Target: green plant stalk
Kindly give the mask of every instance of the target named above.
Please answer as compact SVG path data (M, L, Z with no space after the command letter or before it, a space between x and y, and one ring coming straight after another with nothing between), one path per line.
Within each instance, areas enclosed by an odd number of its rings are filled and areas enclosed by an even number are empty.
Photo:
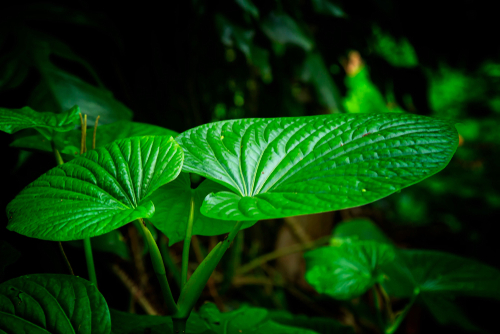
M390 334L395 333L399 326L406 316L419 295L419 291L420 290L416 289L413 294L409 302L405 307L399 316L395 319L394 323L388 326L385 330L385 334Z
M218 243L200 264L193 274L190 279L181 291L178 303L179 311L174 317L175 318L186 320L203 290L213 271L241 228L243 221L238 221L233 228L225 240Z
M167 280L165 268L161 254L155 241L151 233L142 219L139 220L139 221L146 238L153 267L159 282L165 302L167 305L168 315L173 315L177 313L178 309L173 297Z
M161 238L161 240L159 246L160 252L162 256L164 263L168 270L172 275L178 287L181 288L181 272L177 264L173 262L172 258L169 253L167 240L165 238Z
M192 235L194 215L194 197L192 194L190 205L190 210L187 227L184 241L182 257L181 278L181 290L186 285L187 281L188 268L189 260L189 252Z
M241 264L241 258L243 246L244 236L243 231L240 231L236 236L234 240L233 244L226 257L224 272L223 281L220 288L219 293L223 294L229 289L231 285L237 269Z
M88 237L84 239L84 247L85 255L87 266L89 278L89 279L97 288L97 281L95 269L94 264L92 251L90 237Z
M372 291L374 298L374 300L376 311L378 325L379 325L381 329L386 327L383 319L382 316L382 310L380 304L380 298L377 290L375 286L372 287Z

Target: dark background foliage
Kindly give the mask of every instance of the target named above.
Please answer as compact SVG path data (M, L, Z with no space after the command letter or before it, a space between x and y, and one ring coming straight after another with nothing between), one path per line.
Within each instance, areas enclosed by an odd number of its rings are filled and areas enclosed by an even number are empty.
M239 5L247 1L192 1L156 3L138 2L117 4L103 1L1 2L0 10L0 105L6 109L37 105L41 111L51 111L46 101L50 92L39 89L43 75L33 61L42 52L21 37L41 33L59 40L89 65L54 54L48 56L53 65L95 86L100 86L91 68L105 87L134 114L133 120L158 125L180 132L211 121L247 117L276 117L313 115L331 112L410 112L448 118L460 123L461 145L449 166L441 173L420 184L368 206L302 219L298 221L312 239L327 235L336 223L354 217L370 217L401 247L441 250L476 259L500 268L498 239L495 227L500 205L498 120L500 111L500 48L496 38L497 12L492 1L456 1L448 4L431 1L364 0L358 1L253 1L258 14ZM303 282L300 255L275 264L265 274L276 271L287 280L289 288L275 288L270 292L260 286L231 287L223 297L228 306L243 302L272 308L283 307L295 312L348 318L360 310L320 296L307 297L313 292ZM3 208L25 186L54 165L53 156L39 152L29 153L9 146L12 140L8 134L0 133L4 171L1 204ZM20 260L10 268L2 280L29 273L66 272L55 243L30 239L5 230L1 236L22 253ZM287 224L281 221L266 221L245 232L244 261L296 241ZM124 310L128 308L128 296L111 271L109 264L118 262L127 270L134 269L111 254L98 255L97 268L102 291L111 306ZM469 315L488 328L493 329L495 319L486 317L486 311L499 305L486 300L458 299ZM429 313L417 307L409 316L403 331L410 333L427 333L438 325ZM78 275L86 276L83 252L68 246L67 253ZM280 15L287 15L296 25L286 26ZM357 76L361 70L369 74L369 79ZM211 238L200 238L207 248ZM117 118L126 117L126 111L119 111Z

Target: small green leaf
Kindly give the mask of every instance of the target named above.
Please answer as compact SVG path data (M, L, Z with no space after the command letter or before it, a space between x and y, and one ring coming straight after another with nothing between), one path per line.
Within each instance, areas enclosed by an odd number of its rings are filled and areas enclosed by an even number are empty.
M102 252L112 253L128 261L130 258L129 250L121 233L117 229L112 231L96 237L92 238L91 243L93 251ZM68 244L74 247L83 248L83 242L80 240L75 240L73 241L69 241Z
M295 327L280 324L270 319L267 309L244 306L235 311L229 312L221 313L214 304L208 303L202 306L199 312L199 316L213 332L217 334L236 333L258 334L265 333L296 334L316 334L316 332L305 328Z
M242 9L251 14L254 18L258 19L259 17L259 11L257 7L255 6L251 0L235 0L235 1Z
M189 174L187 173L181 173L177 179L159 188L150 198L155 207L155 215L149 219L153 224L169 238L169 246L184 239L186 234L187 225L190 211L192 197L194 201L194 211L192 235L199 235L208 236L219 235L230 232L236 222L210 218L200 214L200 208L205 197L212 192L223 191L227 191L227 188L210 180L206 180L199 185L196 189L192 189ZM253 225L256 221L245 224L243 228L247 228Z
M157 189L176 178L182 167L183 151L171 137L144 136L120 140L91 151L69 162L52 169L27 186L7 207L9 222L7 228L24 235L45 240L68 241L104 234L139 218L150 218L154 212L154 206L148 197Z
M322 247L308 252L304 254L307 266L305 278L319 293L326 294L337 299L351 299L360 296L376 283L384 281L384 275L380 268L384 264L389 263L395 258L395 252L392 246L372 241L359 241L351 243L344 243L339 246Z
M72 333L91 334L109 334L111 329L110 315L106 302L101 294L93 284L79 277L66 275L38 274L16 278L0 284L0 333L37 333L44 334L48 333L61 334Z
M261 28L263 31L271 40L280 44L294 44L302 48L306 51L312 50L314 43L312 39L303 32L303 31L293 18L283 13L278 14L272 13L261 23Z
M420 181L438 172L448 164L458 144L458 136L454 127L445 121L409 114L367 114L357 115L338 114L320 116L267 119L240 119L206 124L182 133L176 138L186 154L183 171L199 174L229 188L233 193L224 191L208 194L200 211L208 217L226 220L259 220L331 211L368 204Z
M0 130L11 134L24 129L33 128L39 131L45 138L50 140L52 138L54 131L59 132L71 131L80 117L78 115L80 111L79 106L75 106L65 112L59 114L55 114L50 112L37 112L27 106L21 109L8 109L0 108Z
M391 240L370 220L366 218L356 218L351 220L341 223L335 227L333 234L333 238L332 242L337 239L356 241L376 241L382 243L391 245L393 244Z
M313 0L312 2L314 10L319 13L324 14L331 15L335 17L346 17L346 15L344 11L336 4L335 4L328 0Z

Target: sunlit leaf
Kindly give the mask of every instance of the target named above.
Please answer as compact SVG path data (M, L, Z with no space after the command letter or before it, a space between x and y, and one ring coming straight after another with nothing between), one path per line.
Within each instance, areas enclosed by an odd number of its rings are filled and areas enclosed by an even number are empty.
M101 294L93 284L79 277L66 275L38 274L16 278L0 284L0 332L5 333L57 333L106 334L110 333L111 327L110 315L106 302Z
M192 235L201 235L206 236L219 235L230 232L236 222L210 218L205 216L200 213L200 208L205 197L211 192L228 191L225 187L210 180L206 180L199 185L196 189L192 189L189 174L185 173L181 173L177 179L159 188L150 198L155 207L155 215L149 219L153 224L169 238L169 244L171 245L185 238L192 200L194 201L194 210ZM256 222L248 222L243 228L249 227Z
M7 207L9 222L7 228L24 235L46 240L69 241L104 234L139 218L150 218L154 212L154 206L148 197L157 189L176 178L182 167L183 151L171 137L146 136L123 139L89 152L71 161L52 169L27 186Z
M360 241L351 243L344 243L338 246L322 247L308 252L304 254L307 266L305 278L319 293L326 294L337 299L350 299L360 296L376 283L384 281L385 277L384 273L380 270L380 266L390 262L394 259L395 253L393 246L372 241Z
M51 139L55 132L63 132L72 130L79 118L79 109L77 105L64 112L59 114L55 114L51 112L37 112L29 107L25 107L21 109L8 109L0 108L0 130L11 134L24 129L34 128L42 134L44 139Z
M324 212L363 205L384 197L435 174L447 165L457 146L458 136L453 126L447 122L417 115L370 114L358 115L337 114L309 117L266 119L247 119L226 121L207 124L184 132L176 138L186 154L183 171L199 174L229 188L232 192L220 192L208 194L200 211L209 217L226 220L258 220Z

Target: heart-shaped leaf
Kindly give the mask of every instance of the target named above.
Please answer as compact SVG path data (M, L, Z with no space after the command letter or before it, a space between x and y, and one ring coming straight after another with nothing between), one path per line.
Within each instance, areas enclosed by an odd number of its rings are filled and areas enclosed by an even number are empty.
M69 333L94 334L110 334L111 326L110 315L106 302L101 294L93 284L79 277L66 275L44 274L39 274L16 278L0 284L0 333L42 333L65 334Z
M27 186L7 207L9 222L7 228L11 230L27 236L47 240L65 241L81 239L106 233L139 218L150 218L154 212L154 206L148 198L156 189L176 178L182 167L183 151L171 137L146 136L120 140L106 146L95 149L69 162L52 169Z
M338 246L322 247L308 252L304 254L307 266L305 278L319 293L323 293L337 299L349 299L360 296L376 283L384 281L384 273L379 270L380 266L391 262L395 255L393 246L372 241L358 241L356 242L347 242Z
M169 238L169 244L171 245L185 238L191 206L191 201L194 200L194 211L192 235L199 235L208 236L219 235L230 232L236 222L211 218L205 216L200 213L200 208L204 199L209 193L221 191L229 191L225 187L210 180L203 181L196 189L192 189L190 179L188 173L181 173L177 179L159 188L150 198L155 207L155 215L149 219L153 224ZM253 225L256 221L244 223L243 228L247 228Z
M121 120L110 124L106 124L98 126L96 137L96 147L106 146L116 140L140 136L170 136L174 137L178 135L175 131L149 124L129 121L125 120ZM13 141L9 146L51 152L52 148L49 141L45 140L41 135L33 135L19 138ZM54 137L54 141L56 146L61 152L68 148L72 147L77 148L76 155L80 153L79 149L81 141L81 130L72 130L72 131L57 133ZM92 147L92 136L87 134L87 148ZM71 150L67 150L67 154L75 155Z
M58 114L56 114L49 112L37 112L30 108L26 107L19 109L8 109L0 108L0 130L11 134L24 129L33 128L37 130L47 139L51 139L54 133L54 131L59 132L69 131L73 129L79 118L80 110L78 106L75 106L66 111Z
M242 119L207 124L184 132L176 138L186 154L183 171L199 174L226 186L236 193L220 192L208 195L200 211L209 217L227 220L256 220L324 212L363 205L384 197L435 174L446 166L456 149L458 142L457 132L452 125L444 121L411 114L367 114L355 115L338 114L309 117L266 119Z

